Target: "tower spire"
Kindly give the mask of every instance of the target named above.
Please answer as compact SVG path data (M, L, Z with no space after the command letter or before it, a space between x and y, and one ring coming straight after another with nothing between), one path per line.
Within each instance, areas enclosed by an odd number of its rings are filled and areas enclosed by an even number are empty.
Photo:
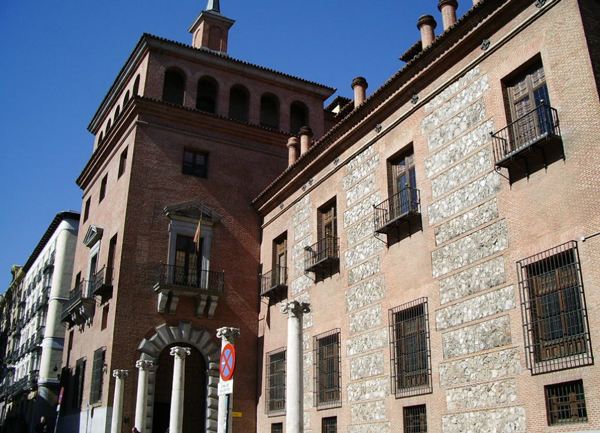
M208 0L206 11L213 11L217 13L220 13L220 4L219 0Z

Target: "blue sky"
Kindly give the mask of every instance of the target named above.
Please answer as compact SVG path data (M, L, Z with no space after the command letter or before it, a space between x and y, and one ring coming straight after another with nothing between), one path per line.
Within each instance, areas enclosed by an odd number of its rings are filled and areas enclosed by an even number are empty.
M144 32L190 44L189 26L206 4L206 0L108 0L98 1L66 0L2 0L0 4L0 34L2 63L0 69L0 139L3 156L0 161L0 293L5 291L11 280L10 268L14 264L24 264L57 212L65 210L81 210L81 192L74 182L92 152L93 136L86 130L89 122L123 64ZM420 38L416 25L419 15L432 14L438 22L437 35L441 32L442 24L436 1L360 0L295 1L291 0L221 0L221 13L237 21L229 35L229 54L236 58L338 88L336 95L352 97L350 83L355 76L364 76L369 81L369 95L404 65L397 58ZM462 16L473 3L467 0L459 6L458 16Z

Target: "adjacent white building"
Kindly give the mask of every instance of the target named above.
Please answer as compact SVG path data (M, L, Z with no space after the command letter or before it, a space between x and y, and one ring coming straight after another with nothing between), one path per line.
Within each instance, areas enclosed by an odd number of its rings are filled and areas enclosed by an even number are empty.
M52 421L56 412L55 408L60 390L60 376L65 329L61 322L62 306L67 302L71 285L74 258L80 213L66 210L57 214L23 267L12 267L13 280L0 303L2 333L5 339L4 348L0 343L0 352L4 349L3 366L0 385L2 390L0 394L0 421L10 428L26 422L31 432L42 415Z

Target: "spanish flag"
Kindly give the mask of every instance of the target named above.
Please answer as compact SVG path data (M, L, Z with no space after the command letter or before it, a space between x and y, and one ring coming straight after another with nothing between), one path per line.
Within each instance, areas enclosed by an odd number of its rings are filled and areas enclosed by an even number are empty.
M200 249L201 238L201 234L202 220L203 214L201 211L200 216L200 217L195 235L194 237L194 241L196 245L196 250L199 251Z

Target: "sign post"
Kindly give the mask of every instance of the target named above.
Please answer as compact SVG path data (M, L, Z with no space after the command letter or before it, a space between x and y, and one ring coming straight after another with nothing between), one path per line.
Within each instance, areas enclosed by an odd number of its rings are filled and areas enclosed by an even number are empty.
M226 328L217 329L217 336L222 339L222 348L219 366L220 378L218 386L219 405L218 408L218 428L217 433L231 433L232 429L231 421L232 413L233 378L236 364L236 353L234 345L235 338L240 337L240 332L238 328Z
M60 410L64 394L64 387L61 387L58 399L58 402L56 412L57 412L56 417L54 433L58 432L57 431L58 421L59 423Z

